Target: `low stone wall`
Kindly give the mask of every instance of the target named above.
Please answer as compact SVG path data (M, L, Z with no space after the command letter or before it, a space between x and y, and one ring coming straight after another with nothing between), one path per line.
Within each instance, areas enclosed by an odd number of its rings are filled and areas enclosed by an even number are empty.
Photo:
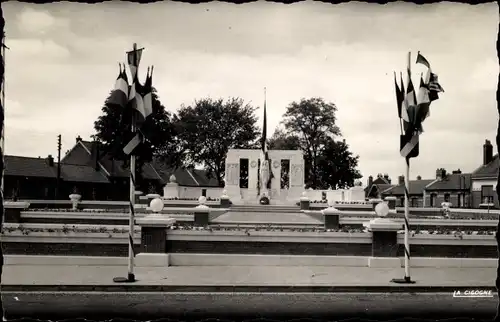
M11 255L51 255L56 256L60 255L69 256L91 256L114 257L124 257L128 256L128 243L122 243L99 244L91 243L66 243L62 242L56 243L32 242L3 242L4 254ZM135 244L135 251L137 255L140 251L140 244Z

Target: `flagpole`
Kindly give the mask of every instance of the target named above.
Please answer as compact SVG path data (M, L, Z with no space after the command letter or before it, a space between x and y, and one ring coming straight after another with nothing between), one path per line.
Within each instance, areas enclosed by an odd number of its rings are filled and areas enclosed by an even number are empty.
M407 282L411 281L410 274L410 256L409 233L409 201L410 179L410 157L405 158L406 163L405 184L405 234L404 238L405 256L405 281ZM408 80L407 84L409 84L411 79L411 51L408 54L407 69L408 67Z
M130 157L130 200L129 223L129 247L128 254L129 252L128 265L128 282L135 282L134 267L134 246L133 241L134 227L135 193L135 185L136 163L136 157L133 152ZM136 117L134 112L132 116L131 128L132 136L135 136L136 132ZM134 49L136 49L136 45L134 43Z
M410 256L409 233L409 201L410 179L410 158L405 156L405 164L406 168L405 175L405 199L404 212L405 216L404 233L405 231L404 240L404 244L405 262L404 260L405 268L405 275L404 279L406 283L411 281L410 274ZM411 51L408 54L407 68L408 72L408 79L407 84L410 84L411 78Z
M129 238L128 261L128 281L131 282L135 281L134 268L134 246L133 242L134 226L135 197L135 190L136 162L136 157L134 153L131 153L130 158L130 194L129 196L130 200L129 202L130 206L129 215ZM131 126L132 137L134 137L136 133L136 117L135 113L132 113L132 117ZM138 74L139 62L136 61L136 75ZM133 51L136 52L137 50L137 45L135 42L133 45ZM135 80L134 82L132 86L135 86ZM137 60L137 56L135 56Z
M133 239L134 231L134 223L135 199L136 157L134 153L130 153L130 181L129 210L129 216L128 257L128 277L117 277L113 278L113 282L135 282L134 267L134 243ZM136 86L135 81L137 80L136 76L138 72L139 63L137 53L137 45L135 42L133 45L133 50L135 59L134 64L136 68L135 75L133 75L133 71L131 70L132 77L133 81L132 86ZM136 113L132 111L131 126L132 137L134 137L137 131L136 122Z

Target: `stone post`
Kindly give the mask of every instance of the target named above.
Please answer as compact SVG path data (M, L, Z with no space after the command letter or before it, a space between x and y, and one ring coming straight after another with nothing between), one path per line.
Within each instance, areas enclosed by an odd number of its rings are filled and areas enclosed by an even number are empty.
M136 266L157 267L167 267L169 264L169 258L167 252L167 233L171 226L175 223L175 219L167 217L168 215L155 214L136 219L136 224L141 226L141 249L140 253L136 255Z
M403 229L403 224L395 222L384 217L389 213L389 208L386 203L382 203L375 210L379 218L374 219L369 222L363 224L372 234L372 253L368 263L370 267L383 267L392 268L401 267L401 260L397 257L398 251L397 232Z
M206 204L206 197L202 196L200 197L199 198L199 205L195 207L194 212L194 226L197 227L205 227L209 225L209 215L210 209Z
M303 210L309 210L310 206L310 200L307 196L307 194L306 192L302 192L302 195L300 199L300 209Z
M324 225L325 229L339 229L339 227L340 211L332 206L331 206L321 211L323 215L324 221Z
M30 205L28 202L10 202L8 201L4 203L4 208L5 212L4 217L4 222L9 223L20 223L22 222L21 217L21 212L24 210L28 209Z
M375 211L376 206L380 203L384 201L380 199L370 199L369 202L370 203L372 204L372 210Z
M141 200L141 196L144 194L140 191L137 190L133 193L135 193L135 204L143 204L147 204L147 202L145 203L142 201Z
M227 190L223 190L222 194L220 198L220 207L223 208L229 208L231 205L230 199L228 195L227 194Z
M396 208L396 201L397 201L396 197L390 196L385 198L386 203L387 203L390 210L395 210Z

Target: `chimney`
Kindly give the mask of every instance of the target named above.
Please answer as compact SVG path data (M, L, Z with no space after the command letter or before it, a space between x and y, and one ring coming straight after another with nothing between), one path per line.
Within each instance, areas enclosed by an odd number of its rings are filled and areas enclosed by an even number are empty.
M441 180L442 178L442 172L440 168L439 167L436 171L436 178L437 180Z
M485 140L485 144L483 146L483 165L487 165L488 164L492 161L493 157L493 147L490 141L489 140Z
M462 173L460 169L452 171L452 174L461 174Z
M77 143L82 141L82 138L78 135L76 139L76 143Z
M417 180L421 180L422 178L419 174L416 178Z
M372 186L373 182L373 176L370 175L368 178L368 182L367 186L370 187Z
M47 160L48 165L51 167L55 166L54 165L54 157L53 159L52 155L48 155Z
M404 185L405 183L405 177L403 176L399 176L398 179L398 185Z

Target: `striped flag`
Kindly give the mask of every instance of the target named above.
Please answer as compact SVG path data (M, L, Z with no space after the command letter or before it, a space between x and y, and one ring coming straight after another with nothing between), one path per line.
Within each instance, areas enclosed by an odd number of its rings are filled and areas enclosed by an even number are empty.
M428 90L429 99L431 102L435 100L439 99L438 93L443 92L444 92L444 90L438 81L438 76L432 72L430 65L426 58L418 52L416 62L418 64L422 64L428 68L427 72L426 79L424 83L427 84Z
M430 65L426 58L418 52L416 63L421 64L427 67L427 72L424 79L421 75L418 96L418 101L415 95L415 91L411 82L411 75L408 69L409 83L405 101L407 106L410 119L410 123L408 128L405 128L405 135L402 136L401 155L406 158L414 157L418 156L418 139L423 130L422 124L426 118L430 116L430 106L431 102L439 98L438 93L445 92L438 81L438 76L432 72Z
M143 48L139 49L138 50L134 44L134 50L127 52L128 63L131 71L133 81L130 87L128 97L129 107L137 112L136 124L139 128L132 139L123 149L124 153L128 155L132 154L136 147L145 141L145 138L141 129L142 126L145 121L153 112L152 105L152 79L153 67L148 67L146 80L144 85L141 85L138 79L138 69L142 54Z
M125 71L125 65L122 70L122 64L119 64L120 71L117 80L116 79L114 90L113 90L109 99L108 104L118 105L119 107L124 108L126 107L128 100L128 91L129 87L127 75Z
M418 52L416 63L420 63L427 67L427 72L424 80L421 76L418 103L418 114L416 122L416 128L422 132L422 128L421 124L426 118L430 116L430 105L432 101L439 99L438 93L445 92L441 86L438 81L438 76L433 73L429 63L425 57Z
M401 85L401 89L399 86L396 79L396 75L394 72L394 76L396 95L397 105L399 118L403 120L404 128L407 128L409 123L409 119L408 112L407 108L405 104L405 92L404 83L402 77L402 72L400 75L401 80L400 81Z
M152 77L154 66L151 66L151 68L148 67L147 74L147 76L144 87L143 99L144 109L144 113L143 115L145 120L149 115L151 115L153 111L152 102Z

